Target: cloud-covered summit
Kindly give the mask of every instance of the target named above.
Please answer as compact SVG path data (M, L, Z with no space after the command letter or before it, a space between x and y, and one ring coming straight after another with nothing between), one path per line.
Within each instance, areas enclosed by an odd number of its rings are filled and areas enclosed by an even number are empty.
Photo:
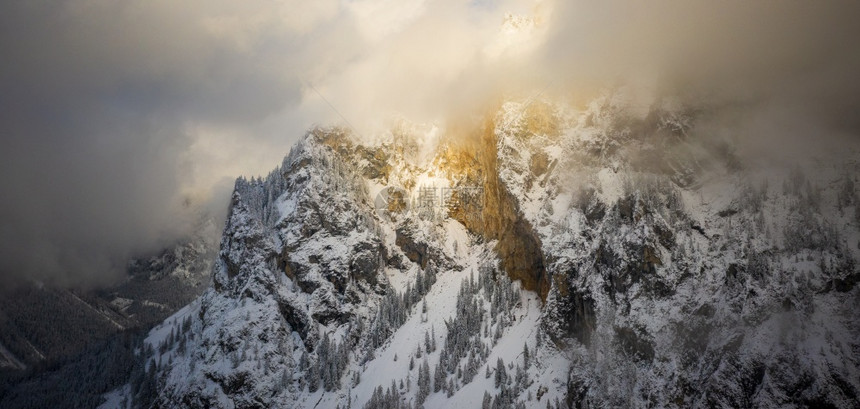
M449 116L481 111L487 103L508 95L531 95L537 92L578 99L621 79L649 84L659 92L755 102L756 114L750 114L755 135L803 130L799 140L825 131L855 136L860 128L858 26L853 20L860 10L851 3L767 2L599 2L542 0L461 2L445 0L271 1L159 1L69 0L60 2L6 2L0 6L0 80L1 190L0 273L4 277L27 277L70 285L103 281L117 276L129 255L152 250L186 234L196 212L188 203L224 211L227 192L236 176L261 174L274 166L309 125L347 121L361 133L373 133L381 120L394 113L417 122L443 124Z

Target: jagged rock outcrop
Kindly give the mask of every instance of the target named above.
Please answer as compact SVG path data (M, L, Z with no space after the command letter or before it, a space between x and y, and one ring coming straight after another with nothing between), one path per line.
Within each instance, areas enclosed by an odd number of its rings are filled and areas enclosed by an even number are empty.
M524 216L515 197L501 178L498 161L500 145L496 134L497 130L495 121L490 119L476 129L468 131L474 133L465 137L467 142L453 141L446 145L437 160L438 165L445 169L454 186L468 188L480 188L477 193L467 190L460 194L478 193L479 197L460 197L457 206L449 210L450 216L459 221L471 231L488 240L498 240L495 249L502 262L503 269L513 280L521 280L525 288L536 292L544 299L549 291L549 280L546 273L545 262L539 237L535 234L531 225Z
M544 263L544 257L540 240L519 208L519 203L502 179L498 163L498 155L499 143L496 136L497 130L494 123L488 123L483 133L482 140L483 149L478 153L485 170L484 191L484 207L482 213L482 232L487 239L498 240L496 248L502 261L503 268L512 279L522 281L525 288L535 291L544 299L549 291L549 283Z

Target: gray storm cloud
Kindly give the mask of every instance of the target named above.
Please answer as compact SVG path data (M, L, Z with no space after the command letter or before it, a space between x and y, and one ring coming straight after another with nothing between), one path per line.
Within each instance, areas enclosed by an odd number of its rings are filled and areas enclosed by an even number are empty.
M380 119L394 113L415 121L443 124L449 116L481 111L504 95L529 95L541 90L564 97L588 98L594 91L621 80L647 82L661 93L742 103L755 107L746 127L756 140L787 131L824 132L857 135L860 95L857 18L860 6L847 2L649 2L521 1L477 2L404 0L314 1L144 1L70 0L63 2L4 2L0 7L0 131L3 143L0 159L0 215L0 275L5 278L27 277L67 285L105 282L118 276L128 256L156 249L186 234L195 215L184 203L192 202L224 212L227 191L236 176L261 174L276 166L292 144L310 124L348 121L362 133L373 133Z
M196 146L207 143L192 132L198 126L252 129L277 111L301 98L297 84L280 71L288 56L264 51L265 45L246 44L238 37L220 38L218 17L231 10L213 10L212 14L199 13L192 2L178 6L168 2L69 1L65 2L5 2L0 13L0 47L5 61L0 70L0 132L3 138L0 185L4 197L0 205L4 225L0 233L0 271L4 278L27 277L70 286L106 281L118 275L130 255L156 249L187 233L195 212L182 205L195 198L197 178L222 164L197 163L189 153ZM249 145L268 144L266 137L250 131L243 142ZM216 191L226 182L212 178L200 180L205 191ZM260 39L281 27L267 27L263 20L257 28ZM265 46L289 48L289 44L276 43ZM237 154L255 151L234 149Z

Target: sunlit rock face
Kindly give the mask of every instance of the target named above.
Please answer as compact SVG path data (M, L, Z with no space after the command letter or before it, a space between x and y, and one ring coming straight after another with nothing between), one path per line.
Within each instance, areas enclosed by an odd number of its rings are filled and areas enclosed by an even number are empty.
M214 288L150 334L140 358L147 363L124 393L132 400L164 407L475 407L486 403L492 407L857 407L860 318L857 313L860 221L855 180L857 151L828 162L799 163L792 171L744 163L730 138L715 137L696 125L709 111L658 102L645 111L613 92L578 110L552 101L507 102L479 122L446 130L430 147L417 127L397 127L378 142L362 140L345 129L313 129L291 152L280 167L265 178L237 181L214 273ZM400 189L395 202L374 200L390 186ZM163 388L147 392L148 378Z
M441 151L436 161L437 165L444 169L453 186L470 187L480 187L478 200L468 200L462 198L463 205L449 209L449 215L459 221L471 231L487 240L498 240L495 249L502 262L503 268L511 279L522 281L524 288L537 292L544 299L549 289L549 282L544 264L544 257L539 239L519 208L518 200L508 189L500 174L499 153L498 149L502 148L496 135L497 129L494 119L490 119L468 136L472 143L458 143L454 140Z

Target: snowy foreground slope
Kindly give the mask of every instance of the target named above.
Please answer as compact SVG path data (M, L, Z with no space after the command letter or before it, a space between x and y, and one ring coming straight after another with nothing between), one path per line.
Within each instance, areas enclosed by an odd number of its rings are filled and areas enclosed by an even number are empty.
M440 135L438 130L403 125L375 142L357 141L340 129L315 129L294 147L281 166L264 179L238 180L213 274L213 288L149 333L129 384L109 394L103 407L335 408L358 407L855 407L860 405L860 318L858 200L854 182L859 166L850 152L838 160L799 164L788 170L742 163L728 141L698 136L697 115L665 103L640 114L619 97L604 97L580 112L546 103L508 103L470 135Z

